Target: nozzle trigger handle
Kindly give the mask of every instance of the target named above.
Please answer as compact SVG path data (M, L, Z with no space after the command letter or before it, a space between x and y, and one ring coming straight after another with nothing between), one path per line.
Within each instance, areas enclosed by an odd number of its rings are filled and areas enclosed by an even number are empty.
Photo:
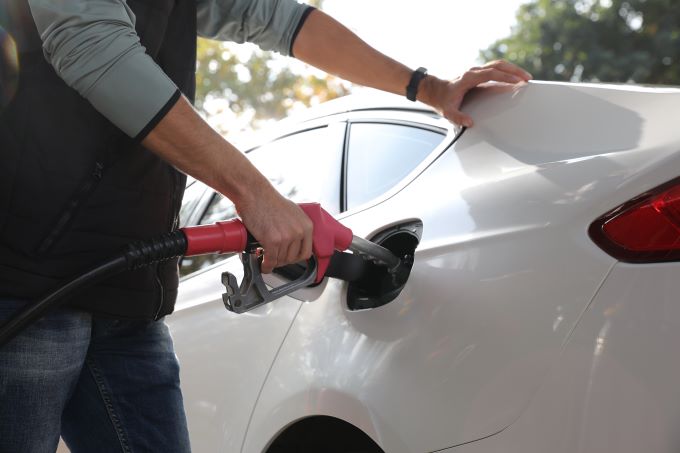
M353 235L352 231L333 218L328 212L323 209L319 203L300 203L300 207L312 221L314 226L313 233L313 253L316 258L317 264L317 271L314 283L319 283L324 277L332 256L336 250L341 251L347 250L352 243Z
M244 313L265 304L278 299L311 284L314 280L318 264L313 256L308 260L307 267L303 275L296 280L270 290L267 287L260 272L261 258L251 253L241 253L241 259L244 265L244 276L240 285L239 285L235 275L228 272L222 273L222 282L226 288L226 292L222 296L225 307L229 310L238 314Z

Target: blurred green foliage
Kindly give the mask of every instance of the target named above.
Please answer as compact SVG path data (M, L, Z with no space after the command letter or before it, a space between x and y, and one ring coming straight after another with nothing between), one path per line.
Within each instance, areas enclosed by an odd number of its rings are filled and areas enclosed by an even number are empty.
M494 43L480 54L483 61L506 59L527 69L538 79L564 81L593 81L680 85L680 5L677 0L534 0L521 6L517 14L517 23L509 36Z
M211 97L227 99L232 111L239 115L250 110L253 126L260 120L283 118L296 101L308 105L314 102L322 102L346 94L348 89L337 78L326 75L299 75L291 70L284 58L256 48L251 52L238 50L234 44L203 39L199 39L197 51L197 83L196 106L202 110L206 100ZM306 2L319 7L323 0L313 0Z

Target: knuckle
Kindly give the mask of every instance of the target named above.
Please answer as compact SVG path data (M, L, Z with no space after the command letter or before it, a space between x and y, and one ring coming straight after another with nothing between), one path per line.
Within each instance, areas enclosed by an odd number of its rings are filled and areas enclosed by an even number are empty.
M304 238L307 231L306 225L301 225L297 227L295 231L295 239L297 240L301 240Z
M308 226L304 228L303 234L303 238L310 238L310 240L313 233L313 228L312 226Z

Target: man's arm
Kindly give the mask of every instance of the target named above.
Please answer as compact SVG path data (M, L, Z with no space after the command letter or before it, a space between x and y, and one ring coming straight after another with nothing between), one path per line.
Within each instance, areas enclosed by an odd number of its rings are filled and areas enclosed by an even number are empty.
M65 82L76 90L113 123L131 137L139 137L154 126L159 111L169 108L167 104L176 101L179 93L175 85L145 52L134 27L134 15L125 2L114 0L27 0L43 44L43 50L46 58Z
M275 267L308 258L312 253L311 222L299 207L281 196L243 155L208 126L193 109L187 100L181 97L176 86L145 52L135 31L133 13L122 0L28 0L37 27L42 39L45 56L65 82L90 101L97 110L130 136L142 140L146 147L181 170L206 183L233 201L246 226L267 251L261 268L266 273Z
M300 27L313 8L293 0L197 0L197 30L199 35L206 38L239 43L249 42L256 44L263 50L272 50L284 55L290 55L292 44Z
M315 10L309 16L302 27L293 45L293 52L295 57L327 72L361 85L403 95L413 71L402 64L388 57L374 49L337 21L319 10ZM465 93L480 84L490 81L516 83L529 80L531 75L512 64L502 61L497 61L479 68L473 68L454 81L445 81L429 75L422 81L418 91L418 99L436 109L451 121L468 127L472 126L472 119L459 111ZM420 45L429 45L424 42Z
M257 238L265 250L262 271L266 273L276 267L310 258L312 251L312 223L298 206L280 195L271 184L252 164L246 157L209 126L195 111L186 98L181 98L177 103L143 141L144 146L154 151L177 168L216 189L229 198L235 205L240 216L250 232Z

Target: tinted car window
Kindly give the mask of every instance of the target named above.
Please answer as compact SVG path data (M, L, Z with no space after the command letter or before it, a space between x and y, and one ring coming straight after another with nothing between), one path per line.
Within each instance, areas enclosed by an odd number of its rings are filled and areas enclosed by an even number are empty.
M279 192L296 202L319 202L329 212L333 214L339 212L340 165L341 165L340 145L331 143L328 133L328 128L323 127L288 136L267 144L248 153L248 157L255 165L272 183ZM215 192L198 223L207 224L222 220L227 220L236 216L235 206L230 200ZM230 256L231 255L204 255L200 256L183 258L180 269L180 275L184 276L209 266Z
M198 223L202 225L214 223L218 221L233 219L237 215L235 205L230 200L218 193L214 193L210 203Z
M236 217L236 212L234 204L228 199L218 193L214 193L209 204L204 213L199 220L197 224L208 224L230 219ZM182 258L180 269L180 276L185 276L216 263L229 257L230 254L221 255L213 254L208 254Z
M186 226L193 212L205 191L207 187L201 183L196 181L192 181L185 190L182 205L179 216L180 222L180 227Z
M341 157L339 144L331 142L327 126L292 135L263 146L249 153L249 157L255 165L272 183L276 189L286 197L296 202L319 202L329 213L334 214L339 212L339 197Z
M351 125L348 151L347 172L347 210L360 205L384 193L393 187L429 155L444 139L444 135L432 131L404 125L373 123L355 123Z

